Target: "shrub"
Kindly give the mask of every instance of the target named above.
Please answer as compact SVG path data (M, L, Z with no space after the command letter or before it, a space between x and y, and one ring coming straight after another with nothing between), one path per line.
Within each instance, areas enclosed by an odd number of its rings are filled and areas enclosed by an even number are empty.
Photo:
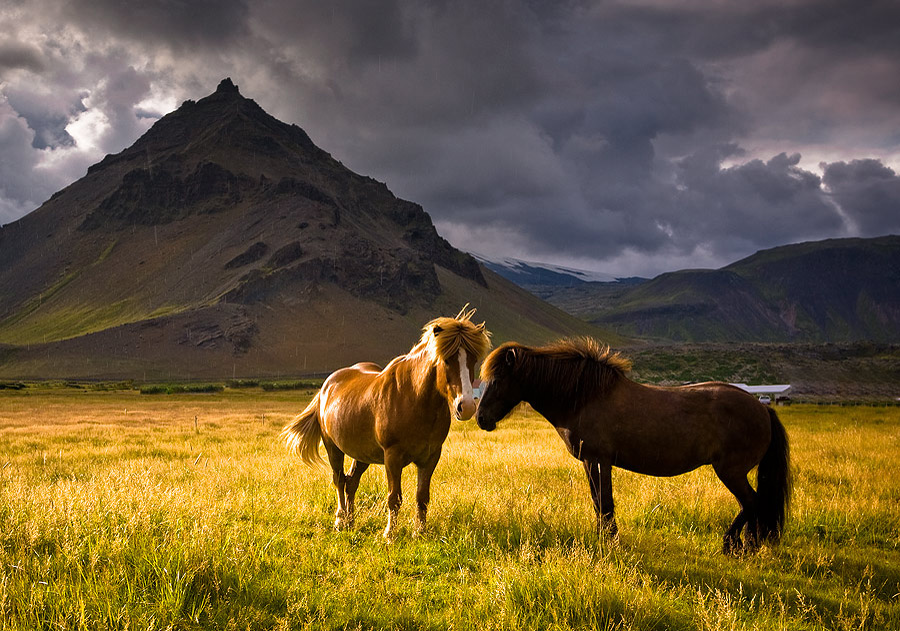
M260 381L252 379L238 379L236 380L230 380L226 382L226 387L234 389L260 387Z
M149 395L158 394L206 393L216 393L224 391L224 386L220 384L155 384L140 387L140 393Z
M260 384L263 390L268 391L291 390L296 390L317 389L321 384L320 382L305 380L300 380L296 381L272 382L264 382Z

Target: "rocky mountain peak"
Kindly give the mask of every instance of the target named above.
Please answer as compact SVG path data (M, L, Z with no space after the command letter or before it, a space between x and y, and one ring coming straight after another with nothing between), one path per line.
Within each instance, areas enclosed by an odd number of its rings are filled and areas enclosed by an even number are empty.
M239 95L238 86L233 83L230 77L227 77L219 83L215 92L221 94L231 94L231 93Z
M441 292L435 265L486 286L478 263L440 237L428 215L419 205L396 198L382 182L354 173L317 146L300 127L276 120L252 100L242 96L230 77L221 81L215 92L195 102L190 100L158 121L130 147L92 167L85 178L59 194L45 211L48 216L61 206L72 219L74 229L94 241L141 237L140 229L153 228L144 238L158 242L158 228L169 227L175 232L217 244L193 254L194 259L222 270L216 295L227 302L262 303L328 283L402 313L412 305L429 305ZM264 250L275 254L255 258L246 254Z

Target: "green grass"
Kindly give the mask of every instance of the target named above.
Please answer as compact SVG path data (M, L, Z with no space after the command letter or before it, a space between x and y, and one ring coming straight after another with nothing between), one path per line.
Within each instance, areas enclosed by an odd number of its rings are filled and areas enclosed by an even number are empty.
M794 508L783 543L738 560L720 555L721 535L736 512L736 502L705 468L677 478L659 479L614 471L620 539L615 545L596 539L584 475L546 422L525 409L488 435L471 422L454 424L434 480L428 531L421 537L413 536L414 469L406 470L400 532L393 544L382 541L386 492L382 468L375 467L362 479L356 530L332 531L335 502L327 473L307 470L278 443L278 431L309 399L293 391L232 390L204 396L145 397L136 392L30 388L0 391L0 629L731 629L900 629L900 409L797 406L778 410L792 439L796 479Z
M85 303L80 296L66 296L65 289L85 271L78 268L63 275L54 283L0 324L0 343L23 345L58 341L103 330L115 326L177 313L184 310L187 306L165 305L148 312L147 308L139 306L138 300L128 299L101 305ZM97 259L89 267L95 266L107 259L119 241L113 239L99 254Z
M91 333L122 324L138 321L148 317L135 300L123 300L104 305L88 305L84 304L72 305L45 299L43 307L21 312L25 315L14 322L4 323L1 340L4 343L22 345L57 341Z
M146 385L139 388L139 392L144 395L165 394L169 395L189 393L198 394L205 394L218 393L224 391L224 386L220 384L202 383L182 383L178 384L158 384Z

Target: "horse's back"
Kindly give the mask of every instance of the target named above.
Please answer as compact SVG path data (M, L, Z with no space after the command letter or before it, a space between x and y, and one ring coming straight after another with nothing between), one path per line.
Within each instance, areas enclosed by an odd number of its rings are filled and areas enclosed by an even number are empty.
M770 421L765 407L745 392L728 384L713 382L674 387L649 386L629 381L622 384L606 401L591 411L593 429L600 444L613 455L614 463L629 470L652 475L676 475L705 464L713 464L727 454L744 453L749 461L762 456L770 439Z
M330 374L322 386L322 391L331 391L336 390L365 388L369 387L372 381L382 370L380 366L373 362L360 362L351 366L339 369Z
M675 392L679 393L685 402L685 409L705 419L723 431L745 432L749 431L768 430L770 423L767 408L753 396L740 388L724 382L704 382L676 387Z
M382 368L381 366L373 362L359 362L346 369L349 370L355 370L359 372L359 373L374 374L381 372Z
M337 370L328 377L322 387L320 397L320 414L324 436L352 458L373 464L380 464L383 460L383 453L375 436L375 413L373 407L373 386L381 373L381 367L371 362L361 362L349 367Z
M755 460L763 454L771 439L771 422L767 407L759 402L754 396L735 386L722 382L706 382L683 386L679 389L687 396L697 397L697 409L705 411L704 417L709 425L709 431L716 435L721 444L721 451L729 453L746 453L749 459Z

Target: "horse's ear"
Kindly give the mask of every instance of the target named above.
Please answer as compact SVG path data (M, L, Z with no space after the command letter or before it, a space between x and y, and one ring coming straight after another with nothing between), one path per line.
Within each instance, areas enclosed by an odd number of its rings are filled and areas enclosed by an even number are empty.
M511 366L515 365L517 357L516 356L516 348L510 348L506 351L504 359L507 365Z
M432 330L435 337L443 331L443 328L438 325L434 325Z

